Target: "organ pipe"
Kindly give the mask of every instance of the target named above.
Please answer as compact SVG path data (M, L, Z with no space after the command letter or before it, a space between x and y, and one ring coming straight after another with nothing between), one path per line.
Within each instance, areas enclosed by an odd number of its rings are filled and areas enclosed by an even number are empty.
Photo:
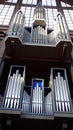
M33 92L29 95L26 90L24 86L24 89L22 95L22 111L23 113L28 112L30 112L34 114L38 114L47 113L45 114L49 113L49 114L53 112L53 93L54 91L55 97L55 101L54 99L55 103L56 111L59 112L67 112L67 113L72 111L71 97L70 96L68 87L66 74L62 74L58 71L57 71L55 76L54 74L54 78L52 78L52 74L51 76L51 80L53 79L54 86L54 90L53 92L51 86L53 85L50 85L51 91L46 95L47 96L43 95L43 82L41 81L33 80L32 89L30 86L30 88L32 91ZM4 100L3 107L7 109L19 109L20 105L21 96L21 92L24 80L25 75L23 76L21 75L23 74L21 74L19 69L16 69L13 73L12 70L9 74L9 77L7 83L5 96ZM66 73L65 71L64 69L64 73ZM25 70L24 71L25 73Z

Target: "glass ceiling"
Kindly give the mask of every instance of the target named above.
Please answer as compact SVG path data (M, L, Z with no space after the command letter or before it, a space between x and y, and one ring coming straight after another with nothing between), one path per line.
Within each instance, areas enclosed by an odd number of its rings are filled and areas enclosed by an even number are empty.
M18 0L6 0L7 4L8 2L13 3L17 3Z
M9 26L9 25L11 21L11 19L16 11L16 10L20 9L24 12L26 20L26 25L24 26L32 27L33 20L33 16L35 7L37 4L37 0L20 0L20 5L18 2L19 0L6 0L5 4L0 4L0 26ZM42 6L43 4L45 9L46 15L45 13L46 17L46 22L47 28L52 29L53 29L53 23L58 11L58 8L56 0L42 0ZM73 30L73 11L72 6L63 2L61 2L60 5L62 10L67 22L69 29L69 30Z

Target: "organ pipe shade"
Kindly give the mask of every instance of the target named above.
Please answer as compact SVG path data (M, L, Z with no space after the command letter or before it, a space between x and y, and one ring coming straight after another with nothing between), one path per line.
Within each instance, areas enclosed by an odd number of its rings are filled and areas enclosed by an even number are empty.
M6 87L8 87L5 100L4 107L5 108L12 108L10 109L14 108L13 109L17 108L18 110L19 106L20 95L22 84L21 74L20 76L18 69L15 74L12 75L14 76L10 76L9 81L8 85L7 83L8 86Z
M68 88L66 79L62 76L61 76L60 72L58 72L54 79L54 83L55 95L55 99L56 103L55 101L56 105L56 111L65 112L71 112L71 101L70 100L71 98L69 93L70 93Z
M39 2L34 11L34 23L32 24L39 25L45 25L46 24L45 19L45 10L41 3L42 2Z
M55 34L54 32L55 38L56 42L57 41L61 39L70 39L69 33L68 29L67 24L64 17L61 13L58 13L58 14L54 21L54 28Z
M8 36L17 36L21 38L22 40L23 34L25 23L25 19L24 15L21 10L18 10L16 13L14 18L12 22L8 32Z
M22 111L25 112L29 112L30 110L30 95L24 90L23 94L22 105Z
M48 113L52 113L52 108L53 110L52 105L52 92L49 92L45 97L45 112Z
M4 97L5 95L4 100L3 107L7 109L10 109L8 108L13 109L19 109L20 107L21 92L21 91L23 87L25 74L24 75L25 70L22 70L25 68L20 67L22 68L18 67L20 68L10 66L13 68L10 68L10 70L7 82L5 94ZM24 71L23 73L23 77L22 75L22 71Z

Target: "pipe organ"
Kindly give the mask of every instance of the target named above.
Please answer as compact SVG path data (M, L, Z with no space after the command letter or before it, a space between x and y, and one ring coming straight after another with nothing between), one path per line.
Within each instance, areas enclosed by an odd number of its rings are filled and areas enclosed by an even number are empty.
M61 60L59 59L64 59L66 60L70 58L71 56L72 43L70 38L69 35L67 25L63 16L59 13L57 16L57 17L54 22L54 30L52 31L47 29L45 17L45 9L42 5L40 1L36 7L35 6L34 15L34 19L32 25L32 27L30 29L27 27L24 28L25 24L25 18L23 13L22 13L20 9L16 14L13 22L11 26L10 27L9 33L7 37L5 42L6 46L6 55L16 57L33 57L35 58L40 56L40 58L45 58L56 59ZM40 52L41 49L41 54ZM28 51L29 53L26 52ZM58 56L57 54L58 52ZM38 47L35 47L36 46Z
M11 24L11 25L8 32L8 36L12 36L13 38L17 36L18 37L19 37L22 42L24 32L25 22L25 17L21 10L18 10L16 13L12 23Z
M32 82L31 86L27 87L29 86L25 85L25 77L26 75L25 70L26 70L25 66L18 66L12 65L10 69L10 70L6 86L6 88L4 96L3 104L3 109L7 109L16 110L20 109L20 112L21 110L23 114L25 113L36 114L43 115L41 114L48 115L53 115L53 111L55 114L56 112L66 114L72 113L73 110L71 109L73 108L72 101L70 93L69 87L66 70L65 68L51 68L51 73L50 77L49 86L47 87L44 86L44 79L36 78L32 78ZM47 91L47 95L46 93Z
M10 26L8 34L9 39L6 42L6 58L10 58L10 57L15 60L17 59L17 64L20 60L22 64L26 64L27 67L23 66L13 65L11 65L9 74L6 86L6 88L2 105L3 110L17 110L19 109L22 114L35 115L45 115L49 116L50 115L54 117L54 113L57 114L62 113L67 116L66 114L69 114L73 112L73 107L69 87L67 76L66 69L58 68L51 68L51 64L50 61L54 61L53 62L52 66L56 61L59 65L61 59L64 63L66 61L69 60L70 53L71 49L71 41L67 42L67 40L70 40L69 37L68 29L64 18L60 13L57 15L57 17L54 22L54 30L48 32L46 27L45 12L45 11L41 3L42 2L39 2L34 11L34 19L31 30L27 28L24 31L25 22L25 18L23 13L22 13L20 9L16 14L11 26ZM43 68L41 66L41 62L45 64L46 63L50 63L49 67L51 73L50 75L52 84L50 85L49 80L46 88L45 86L45 80L40 78L37 70L32 69L35 64L36 63L40 63L39 68ZM25 73L25 71L28 67L32 67L30 68L35 72L29 72ZM32 78L32 74L35 77L35 75L38 75L38 78ZM29 84L29 80L32 79L32 81L31 85ZM16 39L14 42L10 42L10 38L12 40ZM18 44L23 42L24 41L25 41L23 44ZM37 47L34 46L37 45L41 45ZM27 45L26 46L25 42L27 43ZM28 77L30 78L28 80L27 76ZM30 43L32 43L32 47L31 45ZM47 68L47 65L43 65L46 66ZM24 84L27 83L28 85ZM64 58L66 58L65 61ZM49 79L49 78L50 77L46 78ZM31 38L26 38L29 37ZM21 40L22 42L19 41ZM59 41L62 40L64 41ZM47 44L48 46L45 45ZM26 75L26 80L25 78ZM46 75L45 78L47 77ZM46 93L47 90L47 95Z
M4 54L1 58L0 63L1 64L0 71L0 125L0 129L5 130L13 129L14 130L21 129L22 124L23 125L23 129L29 129L29 126L31 130L32 130L36 128L46 128L46 126L48 130L52 129L59 130L67 129L70 130L73 128L70 129L70 122L73 127L73 86L73 78L72 69L70 73L70 70L72 62L71 51L72 47L71 40L69 34L67 25L65 20L62 14L60 12L57 16L54 21L54 28L47 28L47 25L51 25L50 23L46 24L46 18L45 7L48 12L47 8L48 6L43 7L42 4L42 0L37 0L37 6L35 7L33 0L33 8L28 8L30 5L28 0L28 5L29 3L28 7L27 4L23 4L23 8L21 7L22 11L24 7L25 13L23 14L21 10L17 11L13 20L9 28L8 33L6 37L5 44L3 40L2 45L0 49L1 50L0 54L1 54L3 50L3 45L5 50ZM30 16L29 20L27 17L27 22L25 25L25 18L24 14L28 14L28 17L30 12ZM32 27L30 27L32 18L33 16ZM49 17L51 16L49 11L48 13ZM34 14L32 17L33 10L34 8ZM19 5L15 7L19 9ZM20 2L20 0L18 0L18 5ZM69 126L68 127L65 125L69 124ZM57 7L53 7L54 9ZM31 11L29 10L32 9Z
M69 40L70 38L67 25L64 17L61 13L58 13L58 14L54 21L54 30L55 40L56 42L60 40L61 39L65 40Z

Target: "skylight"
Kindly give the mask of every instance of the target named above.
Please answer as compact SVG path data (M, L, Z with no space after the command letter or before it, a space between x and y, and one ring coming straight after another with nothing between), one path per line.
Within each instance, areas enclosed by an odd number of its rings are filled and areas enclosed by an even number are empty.
M8 1L4 1L6 2L17 3L18 0L6 0Z
M73 10L64 10L63 9L64 13L68 26L69 30L73 30Z
M25 4L32 4L36 5L37 4L37 0L23 0L22 3Z
M63 2L61 2L61 6L64 7L70 7L72 6Z
M42 5L55 6L56 6L56 0L42 0Z
M14 10L14 7L16 6L4 5L0 5L0 25L8 25L9 23Z

